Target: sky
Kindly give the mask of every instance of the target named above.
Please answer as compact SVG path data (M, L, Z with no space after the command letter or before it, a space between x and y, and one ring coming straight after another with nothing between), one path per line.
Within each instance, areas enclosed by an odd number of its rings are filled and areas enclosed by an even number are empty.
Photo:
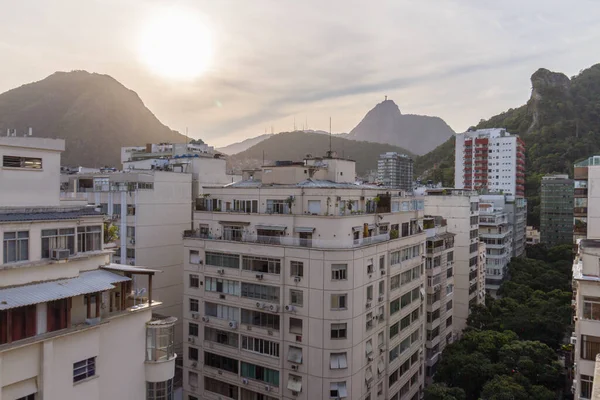
M530 75L541 66L571 76L600 61L597 51L600 41L600 0L526 0L359 0L206 0L12 0L0 1L0 92L44 78L56 71L84 70L110 75L139 94L148 108L166 125L219 147L271 131L280 132L304 128L328 130L331 116L333 132L348 132L385 96L395 101L402 113L440 116L457 132L512 107L523 105L530 96Z

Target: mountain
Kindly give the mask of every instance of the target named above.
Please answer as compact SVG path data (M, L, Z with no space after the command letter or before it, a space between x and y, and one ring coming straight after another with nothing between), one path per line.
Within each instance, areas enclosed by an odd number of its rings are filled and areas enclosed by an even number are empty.
M330 136L324 134L295 131L274 135L242 152L228 158L229 168L240 170L246 168L253 168L262 165L263 155L266 163L281 160L301 161L308 153L314 156L323 156L329 150ZM377 168L377 162L379 155L385 152L397 152L413 156L410 152L402 148L385 144L344 139L333 135L331 139L331 149L337 152L338 156L355 160L358 175L364 175L370 170Z
M62 156L62 165L97 167L107 165L120 167L120 150L122 146L142 145L164 141L185 141L185 137L161 123L144 104L135 92L128 89L110 76L82 71L57 72L40 81L24 85L0 94L0 132L4 133L9 129L17 129L18 134L25 133L30 126L33 130L33 136L66 139L66 149Z
M403 115L393 100L386 100L378 104L366 114L362 121L345 137L349 139L385 143L405 148L414 154L423 155L449 139L455 133L441 118L417 115Z
M237 142L221 148L215 149L220 152L225 154L230 155L236 154L242 152L274 135L275 134L264 134L259 136L247 139L240 142ZM329 133L324 131L318 130L304 130L301 132L312 133L327 134Z
M539 227L539 192L542 175L550 173L568 173L572 175L574 163L590 156L600 154L600 64L596 64L569 79L566 75L541 68L531 76L532 92L527 103L515 109L510 109L487 120L481 120L474 128L502 127L513 133L521 134L526 146L526 196L528 200L528 224ZM438 154L436 158L447 167L454 164L454 150L447 148L444 154Z

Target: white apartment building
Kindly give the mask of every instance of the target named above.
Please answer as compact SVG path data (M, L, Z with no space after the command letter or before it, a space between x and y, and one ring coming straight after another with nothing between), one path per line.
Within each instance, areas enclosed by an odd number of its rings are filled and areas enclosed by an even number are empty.
M453 189L429 189L425 198L425 215L441 215L447 222L447 231L455 234L454 247L454 262L453 327L455 334L460 334L466 326L471 306L485 303L485 245L480 246L479 233L479 197L476 192Z
M453 342L454 337L453 330L453 302L454 280L453 270L454 256L454 234L447 231L447 221L440 216L430 217L426 216L424 220L424 227L427 235L426 244L426 270L427 280L426 293L427 297L426 340L426 356L425 361L426 365L425 374L426 384L432 383L441 354L447 345ZM432 307L435 303L438 307Z
M423 200L374 186L355 185L355 162L336 158L306 159L300 163L280 163L246 174L246 180L223 187L205 188L205 194L198 201L193 230L186 233L184 290L186 335L184 389L188 400L229 398L249 400L294 399L418 399L424 383L423 361L425 310ZM442 307L440 299L426 308Z
M0 185L3 189L0 198L0 234L3 242L0 251L0 400L71 399L171 399L175 364L173 349L174 318L153 316L154 307L161 305L152 298L152 278L157 270L110 263L110 251L104 250L103 235L104 216L78 199L60 200L60 153L65 147L64 140L50 139L6 137L0 139ZM146 295L138 295L132 281L137 276L146 276L150 283Z
M498 192L520 196L524 196L525 172L525 153L524 142L516 135L512 134L501 128L494 128L463 132L456 135L455 154L455 188L492 192Z
M486 280L485 284L487 293L493 297L497 297L497 292L507 273L507 268L513 254L513 226L509 222L508 213L494 201L493 196L480 195L479 212L479 237L481 242L485 243L486 247Z

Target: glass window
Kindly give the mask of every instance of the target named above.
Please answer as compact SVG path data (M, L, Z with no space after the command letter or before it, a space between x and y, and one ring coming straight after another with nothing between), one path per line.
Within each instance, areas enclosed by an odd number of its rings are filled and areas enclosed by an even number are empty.
M291 261L290 264L290 275L292 276L303 277L303 262L297 261Z
M225 331L205 326L204 333L205 334L204 339L210 341L224 345L232 347L238 348L238 334L233 332Z
M96 357L92 357L85 360L80 361L73 364L73 382L75 383L91 377L95 376L96 364Z
M190 309L191 312L198 312L199 310L199 301L196 299L189 299Z
M102 249L102 228L99 224L98 226L93 226L77 227L78 252L82 252L97 251Z
M281 260L274 258L259 257L249 256L242 256L242 269L245 270L262 273L280 274L281 266Z
M347 278L347 264L332 264L331 268L332 272L332 280L346 280Z
M242 282L241 289L241 296L247 298L260 300L264 300L278 303L280 295L279 291L279 287L258 284Z
M268 313L257 311L252 310L242 309L242 313L241 317L244 324L256 326L264 328L276 330L280 330L280 316Z
M29 231L16 231L14 232L5 232L3 240L3 263L8 263L22 261L27 261L29 258Z
M3 155L3 167L8 168L38 169L42 169L42 158L24 157L19 156Z
M146 327L146 347L147 351L146 360L150 361L171 360L174 356L174 325L167 326L151 325Z
M584 299L583 318L593 320L600 320L600 297L590 297L586 296Z
M197 348L193 347L188 347L188 359L195 361L198 361L199 354L199 350Z
M214 379L209 377L204 377L204 386L205 390L236 400L238 400L238 387L223 381ZM198 398L190 396L188 400L198 400Z
M50 258L52 249L68 249L71 255L75 253L75 228L63 228L61 229L52 229L42 230L41 234L42 244L42 258Z
M271 385L278 387L279 385L279 371L245 362L241 361L241 376L252 379L259 380Z
M239 296L240 294L240 282L226 279L207 277L205 279L205 291L221 293L234 295Z
M290 318L290 333L297 334L302 334L302 330L303 322L301 319L295 318Z
M331 339L343 339L347 338L347 323L335 323L331 324Z
M199 288L199 275L195 274L190 274L189 277L189 283L190 287L195 288Z
M280 347L279 343L263 339L246 336L242 336L242 349L260 354L278 358L279 356Z
M293 305L301 307L303 306L303 291L301 290L297 290L291 289L290 292L290 303Z
M331 309L334 310L339 310L346 309L347 307L347 294L331 294Z
M591 399L592 397L593 380L593 376L583 375L581 375L580 397L586 399Z
M345 352L343 353L331 353L330 356L330 369L346 369L347 367L347 356Z
M199 328L198 324L190 322L188 328L188 335L191 336L197 337L199 333Z
M209 252L205 252L206 261L206 265L228 268L234 268L239 269L240 264L240 260L239 255L225 253Z
M204 365L206 366L223 370L233 373L237 374L239 366L238 365L238 360L228 357L204 351Z

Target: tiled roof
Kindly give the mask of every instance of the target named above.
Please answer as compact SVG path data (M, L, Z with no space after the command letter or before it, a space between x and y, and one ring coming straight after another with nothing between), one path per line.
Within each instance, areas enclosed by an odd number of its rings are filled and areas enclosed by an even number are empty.
M0 210L0 222L12 222L35 221L67 220L77 219L81 217L90 216L102 216L102 213L98 212L92 207L86 207L74 210L72 209L65 210L55 209L40 210L42 209L35 209L27 210L23 209L4 211L6 210Z

